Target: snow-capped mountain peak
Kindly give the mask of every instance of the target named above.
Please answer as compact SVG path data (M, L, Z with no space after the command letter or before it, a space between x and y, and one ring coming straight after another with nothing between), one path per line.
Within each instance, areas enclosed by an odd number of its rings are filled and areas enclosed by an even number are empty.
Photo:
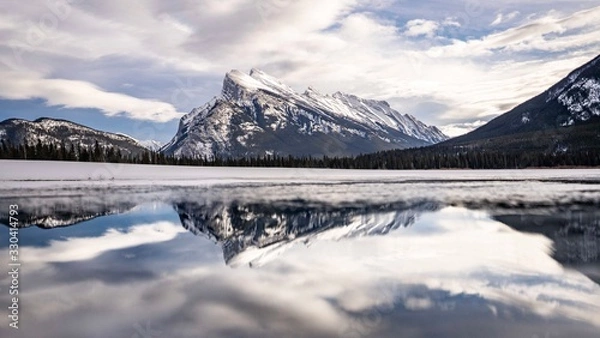
M258 69L254 68L249 73L250 77L255 79L269 88L286 93L295 94L294 90L290 87L282 82L278 79Z
M221 95L224 99L233 100L238 100L246 97L246 94L253 93L260 89L268 90L268 87L259 81L249 75L237 70L232 70L226 74L224 81Z
M284 84L276 78L271 76L260 70L253 68L248 75L238 70L233 70L227 73L224 83L222 94L223 98L231 100L244 100L248 99L248 96L260 90L274 94L293 97L298 95L291 87Z
M163 148L169 154L197 157L211 157L215 154L238 157L268 154L321 156L326 155L345 156L390 149L424 146L448 139L437 128L428 126L412 117L401 114L384 101L369 100L339 92L333 95L323 95L310 86L302 95L278 79L258 69L252 69L248 75L235 69L226 74L220 96L182 118L179 131L173 140Z

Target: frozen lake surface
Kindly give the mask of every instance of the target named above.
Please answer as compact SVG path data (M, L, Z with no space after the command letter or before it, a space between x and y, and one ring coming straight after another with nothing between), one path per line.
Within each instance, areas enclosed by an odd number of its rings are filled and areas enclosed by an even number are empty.
M0 222L8 228L8 205L19 205L20 307L20 329L10 329L7 315L0 316L0 337L461 337L470 336L513 337L600 337L600 170L446 171L351 171L283 169L183 168L69 163L0 161ZM0 302L5 310L12 300L3 287ZM0 284L10 285L10 277L3 271ZM8 253L8 240L2 235L1 250ZM0 263L7 268L9 254L3 254Z

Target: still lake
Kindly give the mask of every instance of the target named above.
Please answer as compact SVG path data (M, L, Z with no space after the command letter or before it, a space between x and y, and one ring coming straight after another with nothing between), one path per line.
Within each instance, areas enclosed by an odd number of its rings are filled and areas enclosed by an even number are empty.
M170 337L600 337L600 172L561 177L537 176L530 171L522 176L517 172L492 177L471 172L468 180L411 176L410 181L395 178L284 182L225 182L132 185L55 183L50 186L25 182L22 189L2 188L0 220L4 227L1 244L3 272L8 264L8 205L19 205L19 330L9 328L10 317L1 315L0 337L112 337L135 338ZM12 278L4 272L1 277L0 303L6 314L11 301L7 290Z

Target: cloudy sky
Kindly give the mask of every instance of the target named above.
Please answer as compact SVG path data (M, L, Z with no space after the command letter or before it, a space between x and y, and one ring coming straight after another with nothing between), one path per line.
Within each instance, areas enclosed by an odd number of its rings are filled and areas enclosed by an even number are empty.
M65 118L104 130L127 133L141 140L156 139L164 142L174 135L181 116L219 94L224 74L232 69L260 68L302 92L309 85L325 93L343 91L369 98L388 100L398 111L412 114L429 124L440 126L450 136L466 132L542 91L600 53L600 0L495 0L426 0L420 1L358 0L176 0L172 1L140 0L134 2L79 0L0 1L0 120L12 117L34 119L43 116Z

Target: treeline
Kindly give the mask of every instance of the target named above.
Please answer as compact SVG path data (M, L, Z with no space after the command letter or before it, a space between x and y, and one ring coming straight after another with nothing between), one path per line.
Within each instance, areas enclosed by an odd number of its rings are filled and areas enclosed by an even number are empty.
M103 147L96 141L93 146L87 146L68 144L55 145L51 143L45 145L39 138L35 144L22 144L14 145L3 140L0 141L0 159L49 160L60 161L99 162L151 164L152 159L157 159L159 155L149 151L137 154L124 154L120 148L110 147Z
M429 169L519 169L537 167L600 167L600 152L592 150L565 151L553 154L527 151L511 152L472 150L457 150L453 148L433 147L414 149L387 151L353 157L301 157L268 155L242 158L226 158L215 156L208 158L194 158L167 156L159 152L147 151L136 154L125 154L119 149L112 147L104 147L95 142L94 146L89 147L64 143L58 146L51 144L43 144L39 139L36 144L13 145L2 140L0 146L0 159L18 159L117 163L204 166L258 167L357 169L390 169L406 170Z
M447 147L431 147L427 148L388 151L358 156L354 159L356 164L363 169L495 169L515 169L561 167L591 167L600 166L600 152L592 150L580 150L551 153L528 151L489 151L474 149L466 150Z
M354 169L407 170L452 169L516 169L562 167L595 167L600 166L600 152L587 150L549 154L534 152L510 152L471 150L470 151L436 148L423 148L387 151L353 157L295 157L269 156L254 158L228 159L216 159L217 165L240 167L272 167ZM214 161L211 161L209 165L213 165Z

